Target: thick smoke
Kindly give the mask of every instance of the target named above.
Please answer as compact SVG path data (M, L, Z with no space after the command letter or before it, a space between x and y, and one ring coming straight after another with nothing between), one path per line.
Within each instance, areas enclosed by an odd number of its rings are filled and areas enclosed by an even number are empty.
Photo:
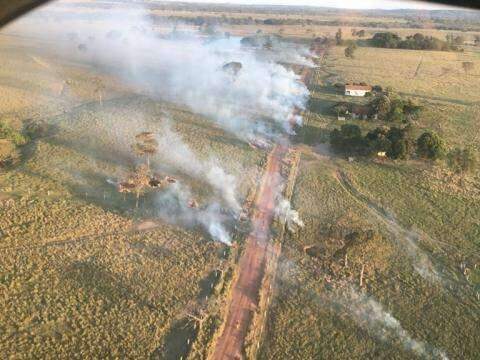
M297 211L292 209L290 202L286 199L280 198L278 202L277 206L275 210L278 217L285 219L287 227L290 232L296 232L298 227L303 228L305 223L301 220Z
M148 18L137 14L129 17L119 16L100 23L93 27L72 28L71 31L80 34L78 40L65 42L66 34L57 33L60 42L64 44L64 56L73 57L77 60L95 65L118 76L148 95L186 106L195 112L205 115L223 128L242 139L246 140L260 136L273 140L280 134L291 131L290 117L294 109L304 109L308 96L308 90L295 73L276 63L279 52L272 52L271 57L262 55L255 51L244 46L238 37L222 38L205 38L193 33L182 36L169 36L138 30L143 28L148 29L153 27ZM242 63L242 69L234 75L222 70L224 65L232 62ZM77 48L80 41L85 43L82 52ZM297 51L294 58L305 59ZM301 116L293 119L300 122ZM109 36L114 31L115 36Z
M277 51L260 51L242 45L240 38L205 37L194 32L162 34L157 31L159 24L152 23L148 16L148 11L119 12L111 12L109 19L95 20L89 25L84 21L69 21L68 31L61 25L50 22L46 25L43 33L49 34L42 51L54 53L62 60L92 66L96 70L109 73L132 87L139 93L185 106L195 113L199 113L242 140L260 144L276 142L292 131L292 122L301 124L300 110L304 109L308 96L308 91L297 75L277 62L292 61L303 64L309 63L304 57L308 51L297 46L287 51L281 43L275 44ZM203 226L215 238L228 244L230 240L225 223L239 212L240 208L237 191L237 179L225 171L215 158L202 160L188 147L179 134L162 123L162 129L157 131L158 153L150 159L154 171L172 170L194 178L209 185L213 191L214 198L208 200L211 204L195 209L187 205L191 197L191 189L178 183L157 194L156 198L159 216L173 222ZM139 131L152 131L151 127L133 120L128 124L97 124L106 134L94 134L88 143L94 143L95 136L102 137L110 133L111 151L122 155L122 159L132 162L130 151L133 139L132 135ZM232 62L242 64L238 72L225 71L224 65ZM290 218L294 212L284 208L285 216Z

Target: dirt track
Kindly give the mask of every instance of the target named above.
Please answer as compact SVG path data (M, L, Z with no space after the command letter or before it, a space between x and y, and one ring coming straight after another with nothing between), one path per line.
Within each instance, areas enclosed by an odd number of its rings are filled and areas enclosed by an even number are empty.
M217 340L212 358L216 360L231 359L242 359L244 355L244 342L256 308L258 304L258 296L264 274L266 256L268 251L270 228L273 219L276 193L282 161L289 150L286 144L276 144L269 155L267 165L255 203L255 208L252 218L253 229L246 241L246 246L238 265L238 276L233 285L231 299L228 306L225 324L222 334ZM312 77L311 68L303 67L300 74L301 81L307 85ZM300 110L296 108L293 115L289 120L293 129L295 125L294 116L298 114Z
M268 246L269 229L273 218L273 212L275 203L276 189L281 162L287 151L287 147L282 145L276 145L269 156L266 169L255 204L255 209L252 218L253 229L246 241L246 248L240 260L238 270L238 277L233 285L231 301L229 305L224 329L216 344L213 359L241 359L243 355L243 349L245 337L258 301L258 293L261 285Z

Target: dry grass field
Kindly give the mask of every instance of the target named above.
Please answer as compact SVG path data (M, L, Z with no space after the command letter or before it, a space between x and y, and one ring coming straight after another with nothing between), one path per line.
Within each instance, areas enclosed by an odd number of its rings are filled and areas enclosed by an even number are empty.
M167 125L179 135L200 161L215 159L228 171L241 178L240 193L244 197L254 182L264 158L264 153L239 142L204 118L185 109L137 94L107 76L80 64L66 63L45 54L34 39L1 35L1 84L5 94L0 101L1 118L20 131L26 119L43 120L49 124L49 134L32 141L22 148L19 161L14 167L0 173L0 278L2 311L0 315L0 353L8 357L26 358L39 357L131 357L144 358L151 356L177 358L187 352L186 341L192 338L191 328L178 327L177 321L185 319L187 309L195 309L211 292L211 273L222 261L224 248L199 227L192 228L156 221L153 227L137 225L151 218L147 203L140 199L140 209L135 211L134 196L122 196L105 180L122 178L139 160L128 145L138 131L147 130L161 133ZM172 174L190 186L200 204L209 197L209 186L200 179L189 178L181 172ZM92 79L100 77L107 86L102 106L98 101ZM169 158L164 152L152 160L160 166Z

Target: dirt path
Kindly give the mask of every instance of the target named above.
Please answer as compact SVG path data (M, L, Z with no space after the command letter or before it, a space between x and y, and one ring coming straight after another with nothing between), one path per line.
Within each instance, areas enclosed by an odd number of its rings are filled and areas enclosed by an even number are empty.
M276 145L269 156L265 172L256 201L254 213L252 217L253 229L246 241L246 248L239 262L238 271L238 276L234 284L223 331L216 344L212 359L242 359L244 342L255 310L258 302L258 293L262 282L269 237L269 229L273 219L276 193L275 192L282 160L287 152L287 147L282 145Z
M276 144L269 155L265 172L257 196L252 221L253 228L246 241L246 246L238 265L238 276L233 285L230 302L228 306L225 324L222 333L216 343L212 359L218 360L229 359L242 359L244 355L244 345L247 334L259 301L259 293L265 271L266 260L269 247L270 226L273 220L276 194L282 162L288 151L287 140L284 144ZM312 69L304 66L300 73L300 79L307 87L312 77ZM289 120L293 130L295 124L294 117L299 114L300 109L296 109Z

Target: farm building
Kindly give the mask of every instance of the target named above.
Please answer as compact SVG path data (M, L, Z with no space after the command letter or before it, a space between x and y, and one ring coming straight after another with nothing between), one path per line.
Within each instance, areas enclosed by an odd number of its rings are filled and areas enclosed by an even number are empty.
M353 105L351 109L351 115L352 119L359 119L366 120L371 118L376 120L378 118L378 114L372 111L371 107L367 105Z
M347 103L343 102L340 102L332 107L333 112L337 114L337 120L343 121L347 119L360 119L364 120L373 119L375 120L378 119L378 115L376 111L369 105L363 105Z
M364 96L368 93L372 93L372 86L368 85L352 84L346 84L345 87L345 95L350 96Z

